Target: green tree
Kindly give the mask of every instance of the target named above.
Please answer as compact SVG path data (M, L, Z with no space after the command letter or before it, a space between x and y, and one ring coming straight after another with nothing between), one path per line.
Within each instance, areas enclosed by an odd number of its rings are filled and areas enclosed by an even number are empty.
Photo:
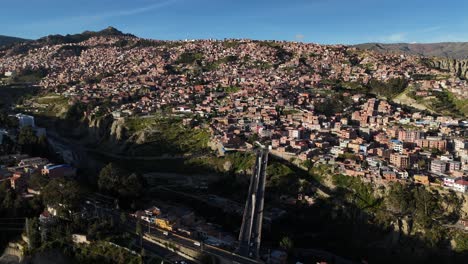
M72 212L79 208L81 200L81 191L78 185L75 181L69 180L62 178L58 178L50 181L45 187L42 192L44 204L55 208L64 216L71 219L70 211Z
M112 195L116 195L120 198L134 198L139 196L143 190L143 186L144 180L141 175L135 173L131 174L112 163L108 163L101 171L98 178L98 185L99 189Z
M75 103L69 108L66 114L66 119L68 120L75 121L80 120L83 116L84 113L87 109L87 105L86 105L82 103Z
M39 247L41 242L41 238L39 228L39 223L37 218L29 218L27 219L27 223L25 226L25 230L29 240L29 246L31 250L35 249Z
M33 150L34 150L37 143L38 139L34 131L31 126L25 126L20 129L18 136L18 144L20 145L22 152L29 153L27 154L32 154Z
M425 160L423 159L419 159L417 163L419 171L420 170L424 170L426 168L427 164Z
M291 238L286 236L281 239L279 243L280 247L285 251L289 253L291 253L294 248L294 244Z
M425 188L423 185L414 189L413 192L416 208L415 214L417 222L424 228L429 228L433 222L434 218L441 215L441 210L440 206L438 202L439 198L439 195L435 193L432 193Z
M468 234L461 232L457 232L455 236L455 242L456 246L455 247L455 251L460 252L468 252Z
M48 184L50 179L49 178L47 175L42 175L39 173L34 173L30 176L29 185L31 187L39 190L43 188Z
M390 189L386 198L387 208L395 213L399 215L405 215L413 211L414 211L415 207L414 203L413 194L409 188L409 187L400 183L394 183L390 185Z

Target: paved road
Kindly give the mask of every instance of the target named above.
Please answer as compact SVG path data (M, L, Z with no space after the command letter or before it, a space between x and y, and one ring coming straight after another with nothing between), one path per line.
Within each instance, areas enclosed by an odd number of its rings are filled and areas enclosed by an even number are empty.
M261 262L241 256L229 251L207 244L202 244L202 242L189 238L173 232L169 232L158 228L153 224L150 224L144 221L141 221L143 231L145 236L166 241L215 256L230 260L234 263L247 264L257 264ZM92 209L96 210L97 217L112 217L115 222L119 222L120 218L121 212L115 209L107 208L103 206L97 205ZM173 253L166 249L161 247L149 239L143 239L143 248L155 253L164 258ZM126 231L134 235L134 238L139 239L138 235L134 234L136 230L137 218L129 217L124 227ZM185 260L188 263L194 263L193 261ZM196 243L200 243L199 247ZM166 232L169 235L165 235Z
M86 197L88 201L93 201L90 203L86 203L85 207L91 212L93 212L97 217L102 218L112 218L115 223L120 223L120 218L121 212L115 209L111 209L110 206L113 203L104 202L101 197L95 196L96 200L90 197ZM175 263L174 259L175 260L183 260L187 263L191 264L195 264L195 262L188 260L176 255L171 251L156 244L150 241L146 240L142 240L142 246L146 252L156 255L161 258L164 259L165 263ZM132 218L128 218L127 222L121 227L130 234L135 241L140 241L140 236L136 234L136 219ZM99 204L95 202L98 200ZM104 206L107 204L108 206Z

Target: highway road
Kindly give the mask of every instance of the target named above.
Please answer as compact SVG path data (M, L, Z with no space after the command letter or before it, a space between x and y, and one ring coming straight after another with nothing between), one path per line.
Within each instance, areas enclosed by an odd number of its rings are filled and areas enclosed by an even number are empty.
M156 254L164 258L174 253L173 252L162 247L151 241L151 237L157 240L161 240L188 248L217 257L229 260L233 263L248 264L254 264L263 263L258 261L241 256L235 253L212 245L206 244L201 241L195 240L191 238L183 236L177 233L161 229L152 224L140 219L145 239L143 239L143 248L148 251ZM98 217L103 218L108 217L113 218L116 223L120 222L121 211L113 208L109 202L106 207L103 201L96 201L102 198L90 197L88 200L92 200L88 206L92 206L93 211L94 210ZM135 233L138 219L127 216L127 220L124 226L126 231L134 235L136 239L140 239ZM188 263L195 263L195 262L188 260L184 260Z

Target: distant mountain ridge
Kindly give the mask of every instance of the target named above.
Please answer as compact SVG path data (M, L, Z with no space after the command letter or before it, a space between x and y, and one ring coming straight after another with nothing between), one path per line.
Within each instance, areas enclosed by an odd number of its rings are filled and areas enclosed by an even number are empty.
M401 53L414 55L418 55L426 57L437 57L457 59L468 59L468 42L443 42L439 43L397 43L393 44L373 43L367 43L355 45L354 46L360 49L370 50L383 53Z
M130 34L126 34L120 31L113 27L107 27L106 29L99 31L85 31L81 33L76 34L58 35L50 35L39 39L36 41L44 45L44 43L53 45L57 44L72 43L78 43L86 40L93 37L102 36L121 36L136 37Z
M129 34L124 33L113 27L110 26L100 31L85 31L81 33L75 34L60 35L58 34L54 35L50 35L40 38L36 40L26 40L18 38L11 38L14 40L9 40L9 44L1 45L2 38L0 36L0 57L4 53L12 55L13 54L24 54L32 49L41 47L45 45L71 44L80 42L85 41L93 37L127 37L136 38L136 36Z
M0 46L3 46L12 44L21 42L30 41L30 40L14 37L0 35Z

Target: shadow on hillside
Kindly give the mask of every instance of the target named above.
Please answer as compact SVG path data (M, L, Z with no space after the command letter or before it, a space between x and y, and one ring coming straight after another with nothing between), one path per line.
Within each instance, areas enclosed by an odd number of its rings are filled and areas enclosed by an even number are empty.
M297 249L295 256L304 263L309 263L320 258L334 264L339 262L331 255L317 257L317 249L330 252L357 262L366 261L370 263L467 263L468 257L468 252L459 253L449 250L449 241L443 241L438 245L432 247L426 242L415 236L409 236L386 227L374 223L371 216L353 204L345 203L336 204L333 199L317 199L313 205L309 206L298 205L282 206L287 212L286 216L272 223L263 233L263 245L268 248L278 248L279 241L285 236L291 237ZM160 171L191 174L198 173L220 173L206 164L187 164L187 160L179 159L144 161L118 159L86 152L81 154L91 159L99 160L101 165L112 162L136 172ZM147 198L154 198L182 204L191 208L200 215L204 216L210 222L220 224L226 230L236 236L241 224L241 216L224 212L223 210L209 205L204 201L193 199L189 196L178 195L164 190L158 190ZM54 118L40 118L38 124L59 131L65 136L80 125ZM326 187L299 168L292 167L294 174L306 177L314 187L334 197L339 197L339 192ZM97 133L96 144L101 140L112 141L117 139L109 133L105 135L88 127L90 134ZM266 208L270 207L270 203L277 200L276 194L267 188ZM232 189L232 192L241 192L240 197L246 197L248 185L244 184L237 189ZM90 135L77 135L72 144L79 140ZM170 141L167 146L172 146ZM95 167L96 171L101 168Z
M326 251L356 262L381 263L468 263L468 252L456 252L450 249L450 241L442 240L438 245L432 246L427 242L414 235L407 235L390 227L382 226L373 221L373 217L352 203L335 204L336 199L317 199L313 205L309 206L300 204L289 206L287 215L273 224L268 232L264 232L265 246L277 247L282 238L286 236L292 239L297 250L293 254L304 263L311 263L311 261L324 260L330 263L342 263L336 258L332 254L328 255L317 251ZM333 191L332 198L340 195Z

